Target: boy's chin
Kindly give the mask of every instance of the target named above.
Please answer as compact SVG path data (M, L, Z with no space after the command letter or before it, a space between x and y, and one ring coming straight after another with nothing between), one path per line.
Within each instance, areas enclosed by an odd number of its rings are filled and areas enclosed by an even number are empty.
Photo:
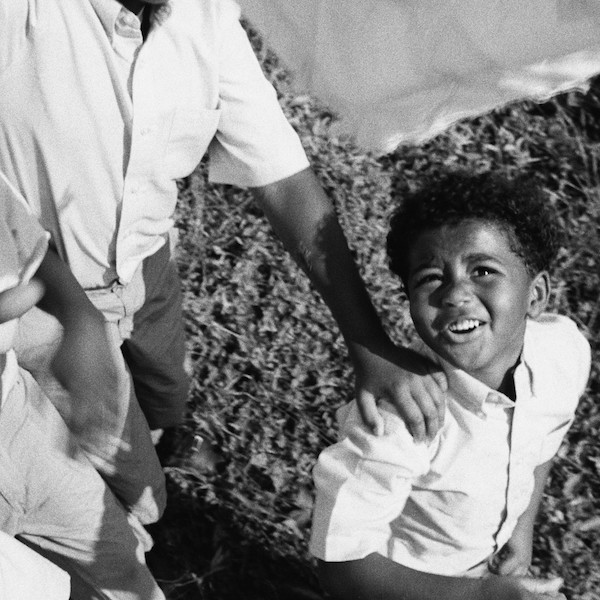
M453 368L461 370L473 376L477 376L475 374L481 367L481 352L477 351L471 353L463 351L459 352L453 352L445 348L441 348L435 351L438 356L439 356Z

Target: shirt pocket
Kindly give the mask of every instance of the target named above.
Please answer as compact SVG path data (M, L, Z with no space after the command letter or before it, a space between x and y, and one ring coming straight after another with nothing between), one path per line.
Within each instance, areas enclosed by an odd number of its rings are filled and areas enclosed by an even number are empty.
M215 109L179 108L174 113L163 157L163 173L170 178L181 178L189 175L199 163L206 151L217 130L222 110Z

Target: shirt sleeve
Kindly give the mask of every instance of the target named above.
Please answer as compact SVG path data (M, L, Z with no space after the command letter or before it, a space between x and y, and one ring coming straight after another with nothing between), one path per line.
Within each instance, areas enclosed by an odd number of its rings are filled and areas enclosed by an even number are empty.
M0 237L3 246L0 255L0 290L16 284L16 279L23 274L24 269L30 268L35 271L46 253L49 235L43 229L24 200L12 186L1 172L0 174L0 215L2 219L0 223Z
M547 315L545 320L554 322L554 335L550 342L556 345L553 353L558 359L560 364L553 365L552 374L556 379L557 389L563 390L561 408L563 413L556 416L556 426L545 435L540 454L540 464L552 459L559 449L564 438L574 419L576 409L580 398L586 389L591 367L591 350L589 342L579 330L574 322L564 316L556 315Z
M0 73L2 73L26 51L28 32L37 24L38 8L38 0L0 0Z
M429 470L430 462L427 446L415 443L399 416L388 411L382 411L385 425L385 435L376 436L368 432L364 426L355 403L343 408L343 425L339 442L322 452L313 471L316 495L310 551L316 557L329 562L358 560L376 551L387 555L387 545L391 537L390 523L401 513L411 490L414 479Z
M239 21L239 7L231 0L221 0L219 4L221 24L219 97L220 120L217 132L209 148L209 176L211 181L249 187L263 186L283 179L307 168L309 164L299 138L283 114L274 89L265 77L251 47L250 43Z

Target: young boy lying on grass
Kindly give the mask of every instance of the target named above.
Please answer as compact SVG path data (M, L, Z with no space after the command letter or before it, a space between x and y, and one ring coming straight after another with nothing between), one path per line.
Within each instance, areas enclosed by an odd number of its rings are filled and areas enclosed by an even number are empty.
M354 402L340 410L341 440L321 453L314 474L317 493L310 551L318 558L321 583L336 599L495 600L563 598L560 579L540 580L527 575L531 559L533 526L550 465L570 424L590 371L590 346L572 321L562 316L544 313L549 293L548 270L558 248L557 226L550 210L536 189L521 180L511 181L493 174L473 175L458 172L431 182L420 191L406 198L392 219L387 245L391 268L403 280L414 325L422 341L419 351L438 360L448 379L445 424L431 443L417 445L391 407L382 404L386 435L377 438L365 430Z
M164 600L164 596L145 564L144 553L149 543L149 536L134 516L128 514L73 439L57 411L28 372L19 367L13 347L19 316L33 306L42 296L42 286L27 282L45 258L48 246L47 235L0 174L0 533L0 599L8 600L68 600L88 600L100 598L114 600ZM14 537L41 555L34 554L6 536ZM30 579L22 577L27 572Z

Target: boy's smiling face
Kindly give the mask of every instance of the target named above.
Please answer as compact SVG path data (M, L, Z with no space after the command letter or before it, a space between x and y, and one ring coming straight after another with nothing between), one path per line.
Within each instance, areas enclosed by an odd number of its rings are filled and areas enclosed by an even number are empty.
M419 334L425 343L445 360L495 389L500 387L506 374L517 362L522 349L527 316L536 317L544 310L548 292L548 275L544 272L532 277L528 271L523 260L512 250L509 235L498 226L481 220L469 220L453 226L446 226L422 233L416 240L409 253L409 274L407 284L412 319Z

